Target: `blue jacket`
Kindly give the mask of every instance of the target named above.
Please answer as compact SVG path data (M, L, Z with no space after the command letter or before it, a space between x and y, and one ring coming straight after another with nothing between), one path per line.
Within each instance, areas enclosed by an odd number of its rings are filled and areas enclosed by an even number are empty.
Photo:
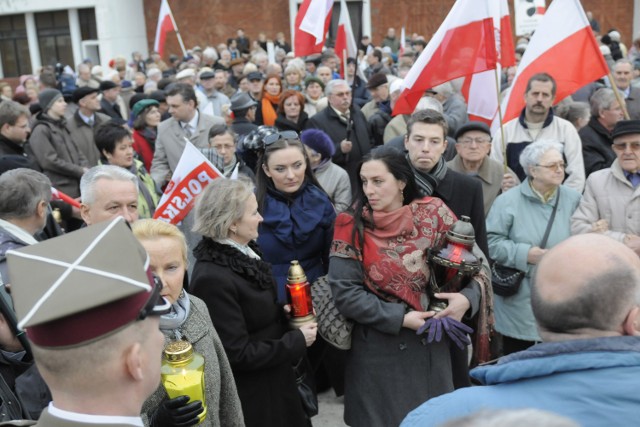
M502 334L517 339L531 341L540 341L530 302L530 280L533 276L536 266L527 262L527 255L532 246L540 246L556 200L555 195L544 204L534 192L526 179L522 184L497 197L489 212L486 222L490 258L499 264L518 269L526 273L519 290L515 295L508 297L494 296L495 329ZM577 191L565 186L559 186L560 201L547 243L545 248L550 248L570 237L570 220L579 203L581 196Z
M423 427L439 425L447 420L467 415L483 409L500 409L533 408L554 412L577 421L582 427L621 426L637 425L640 412L640 395L637 391L637 380L640 374L640 337L623 336L544 343L536 345L524 351L501 358L497 365L480 367L473 370L470 374L486 386L465 388L430 400L411 412L402 423L401 427L419 426Z
M315 186L305 182L297 192L290 196L283 194L272 188L268 189L264 202L262 215L264 219L259 228L259 234L258 243L263 253L263 259L272 265L273 274L277 282L278 288L278 301L282 303L286 302L285 286L289 267L292 260L298 260L305 271L308 280L310 284L328 271L328 257L330 245L333 237L333 226L336 214L328 196L321 190Z

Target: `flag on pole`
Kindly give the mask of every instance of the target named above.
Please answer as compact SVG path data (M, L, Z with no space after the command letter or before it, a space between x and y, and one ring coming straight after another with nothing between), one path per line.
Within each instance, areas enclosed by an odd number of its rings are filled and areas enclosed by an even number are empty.
M154 46L154 50L158 52L162 57L164 49L167 33L177 30L174 24L172 17L171 11L169 6L167 0L162 0L160 8L156 33Z
M560 101L580 88L608 74L609 69L599 49L598 44L591 30L589 22L579 0L555 0L550 5L529 43L520 63L515 77L501 104L504 123L518 117L525 105L524 94L528 81L536 73L547 72L554 78L557 86L555 100ZM496 129L501 125L494 120L492 128Z
M496 51L499 57L495 69L489 70L466 77L460 92L467 102L469 121L481 121L490 126L497 113L499 103L498 98L500 91L496 75L500 76L502 67L509 67L515 65L515 53L511 31L511 23L507 0L500 0L499 4L490 0L489 6L493 21L494 29L496 36Z
M317 53L321 53L330 24L333 5L333 0L303 0L295 20L294 43L294 51L296 56L305 56Z
M402 114L411 114L425 90L454 79L496 68L497 58L493 20L489 11L488 2L478 2L478 0L457 0L449 13L424 50L410 70L404 80L404 88L394 108L393 115Z
M404 54L406 46L406 40L405 27L403 26L401 30L400 46L399 51L399 57L400 57Z
M340 12L339 21L334 50L343 63L343 72L342 77L346 77L347 62L343 59L349 57L356 58L357 54L357 47L351 24L349 12L345 0L340 0Z
M153 218L176 224L180 223L192 209L195 198L199 195L210 182L224 176L192 143L187 140L185 148L171 179L155 211Z
M53 187L51 187L52 196L52 200L57 200L62 201L74 207L79 208L81 207L80 203L72 197Z

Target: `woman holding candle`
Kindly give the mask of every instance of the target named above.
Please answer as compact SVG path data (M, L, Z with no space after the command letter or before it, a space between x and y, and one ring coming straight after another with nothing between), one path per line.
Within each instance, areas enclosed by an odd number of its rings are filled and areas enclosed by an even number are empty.
M276 286L269 263L265 262L255 242L262 217L258 211L258 206L251 182L242 177L237 180L217 179L207 186L196 202L194 230L204 236L194 251L196 262L191 283L193 292L206 303L232 367L247 426L305 426L308 422L299 396L292 366L305 355L307 347L314 342L317 328L315 322L294 330L289 330L282 306L276 302Z
M187 247L185 237L176 226L158 220L146 219L135 222L132 226L134 234L149 254L151 271L163 282L162 295L172 303L172 312L161 317L160 327L165 336L166 342L177 340L185 340L192 344L194 351L205 357L204 371L206 416L201 426L244 426L243 414L230 365L221 342L211 320L207 307L202 300L185 292L183 286L186 280L187 258ZM142 413L145 424L154 427L173 426L178 417L190 415L197 422L197 415L202 409L202 405L195 402L187 403L185 398L169 399L164 388L161 384L144 404Z
M459 321L465 316L473 315L478 307L482 287L478 282L487 283L486 277L475 277L460 293L438 293L435 297L448 301L448 307L439 313L428 311L429 299L427 291L430 275L426 258L426 250L440 245L447 231L457 218L440 199L429 197L420 199L411 169L405 156L393 148L384 146L376 149L363 159L358 171L358 189L353 209L339 215L336 221L329 271L329 280L337 308L346 317L353 320L352 346L347 355L345 378L345 422L352 426L398 426L408 412L430 398L453 390L452 369L449 347L452 343L444 332L440 341L429 342L427 336L415 334L429 317Z

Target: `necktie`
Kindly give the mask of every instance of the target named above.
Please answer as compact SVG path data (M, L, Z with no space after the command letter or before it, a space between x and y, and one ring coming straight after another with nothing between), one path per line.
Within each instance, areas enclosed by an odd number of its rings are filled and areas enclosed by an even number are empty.
M640 174L638 173L627 173L627 178L631 183L634 188L638 186L640 183Z
M87 123L89 127L93 127L94 125L94 118L92 117L90 118L89 118Z
M189 139L192 135L192 130L190 124L185 124L184 129L185 134Z

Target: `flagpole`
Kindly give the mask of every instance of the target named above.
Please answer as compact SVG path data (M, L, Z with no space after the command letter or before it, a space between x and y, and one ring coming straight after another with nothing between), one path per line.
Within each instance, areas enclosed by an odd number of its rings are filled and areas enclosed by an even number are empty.
M169 6L169 15L171 19L181 48L183 53L184 58L187 54L182 38L177 25L171 9ZM167 6L168 4L168 0L167 1Z
M502 145L501 150L502 148L503 160L503 168L505 175L508 171L508 167L506 153L506 145L504 129L503 122L503 118L501 109L500 90L500 79L498 74L498 70L497 66L494 70L496 81L496 93L498 104L498 115L500 126L501 137Z
M608 74L609 81L611 82L611 86L615 95L616 99L618 102L623 111L624 118L625 120L629 120L630 118L629 114L627 110L625 101L622 98L618 89L615 83L610 70Z
M344 77L345 81L348 77L347 70L348 67L347 62L347 49L343 50L343 67ZM355 72L354 74L354 79L355 77Z

